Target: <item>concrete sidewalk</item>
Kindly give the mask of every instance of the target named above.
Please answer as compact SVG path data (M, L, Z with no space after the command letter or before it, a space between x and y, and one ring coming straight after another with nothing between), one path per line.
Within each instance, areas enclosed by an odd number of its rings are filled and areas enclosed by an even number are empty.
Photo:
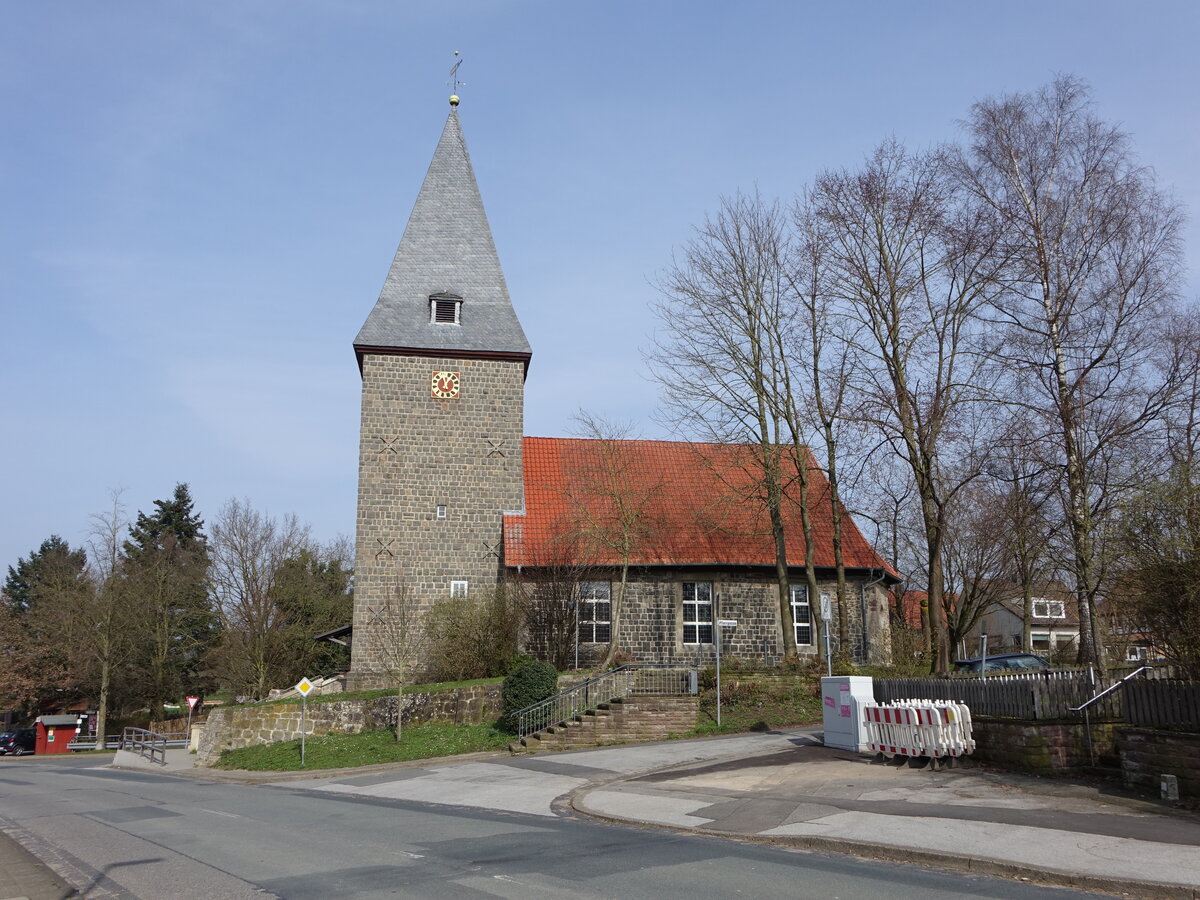
M1200 818L1153 803L1102 793L1100 789L1067 782L970 769L935 772L871 764L871 756L827 749L814 737L797 736L792 749L744 758L692 764L616 780L577 792L571 802L577 811L613 821L663 827L970 871L1136 897L1200 899Z
M28 851L14 838L0 829L0 900L61 900L76 895L76 891L60 878L44 863Z

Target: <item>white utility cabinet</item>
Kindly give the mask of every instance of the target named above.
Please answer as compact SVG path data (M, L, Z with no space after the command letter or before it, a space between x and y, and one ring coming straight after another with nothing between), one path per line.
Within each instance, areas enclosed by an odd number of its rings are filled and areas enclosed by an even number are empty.
M823 712L824 744L832 748L862 752L867 750L867 746L862 709L865 705L874 703L872 678L865 676L835 676L821 678Z

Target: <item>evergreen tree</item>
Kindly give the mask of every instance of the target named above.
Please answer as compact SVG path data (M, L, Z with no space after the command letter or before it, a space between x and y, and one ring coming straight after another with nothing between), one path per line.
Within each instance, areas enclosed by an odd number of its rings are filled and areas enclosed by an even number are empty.
M47 591L54 591L82 575L86 565L86 555L82 549L72 550L66 541L57 535L52 535L41 544L38 550L31 552L28 558L19 558L16 567L9 566L4 588L5 602L14 610L20 612L26 611L39 594L45 595Z
M153 715L159 714L165 701L178 698L186 689L197 689L198 672L203 653L215 638L216 621L208 590L209 553L202 520L196 512L186 483L178 483L170 500L155 500L153 513L139 513L124 547L130 595L136 607L140 649L137 660L143 682L145 699Z
M9 569L0 604L0 647L6 656L0 692L33 711L41 701L61 698L76 687L77 680L72 655L73 644L80 638L81 612L90 594L90 584L86 572L86 553L81 549L72 549L61 537L54 535L42 543L38 549Z
M282 563L275 577L273 600L279 607L287 636L289 669L280 679L283 684L291 683L306 675L322 675L344 668L349 662L347 648L328 642L315 643L312 637L350 623L352 616L351 573L339 559L306 548Z

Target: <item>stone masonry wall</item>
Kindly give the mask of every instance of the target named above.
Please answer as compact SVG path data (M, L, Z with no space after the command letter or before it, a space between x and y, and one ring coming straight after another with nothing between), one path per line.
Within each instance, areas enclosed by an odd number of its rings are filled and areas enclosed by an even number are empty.
M777 580L754 570L715 567L711 569L640 569L632 573L619 626L619 647L638 662L669 662L701 667L715 662L714 645L684 645L682 582L710 582L719 598L713 618L737 619L737 629L726 629L722 636L724 656L777 662L783 654L783 638L778 606ZM891 661L886 596L879 584L867 589L865 606L870 637L865 655L861 651L863 623L862 579L847 583L852 652L856 662L883 664ZM595 664L603 655L606 644L580 644L580 660L583 665ZM817 629L814 622L812 645L798 647L801 656L823 656L824 648L816 645ZM831 596L836 630L836 583L820 580L818 590ZM613 596L619 592L619 583L613 578ZM819 600L814 606L814 617L819 615Z
M1117 734L1117 742L1121 763L1123 784L1127 787L1159 793L1161 775L1175 775L1178 780L1180 798L1200 798L1200 734L1170 732L1140 728L1120 728Z
M450 595L451 581L467 581L471 595L482 595L493 589L502 578L502 514L524 508L522 450L524 365L519 361L465 359L365 354L363 369L351 689L370 685L372 675L388 669L398 629L388 606L402 600L415 611L406 625L414 631L433 603ZM460 395L453 400L432 398L431 377L436 370L461 373ZM420 672L425 666L418 659L409 667ZM437 518L438 506L445 507L445 518Z
M197 762L203 767L217 762L223 750L293 739L299 736L301 725L301 703L275 703L265 705L217 708L210 713L199 743ZM404 695L404 721L406 725L437 721L477 724L495 720L502 712L499 685L475 685L454 690ZM395 694L367 700L343 700L308 704L305 720L306 734L354 733L396 727L397 699Z
M973 718L972 729L977 746L973 756L977 759L1012 769L1042 774L1053 774L1067 769L1092 767L1092 753L1089 749L1087 733L1081 723L1059 723L996 719ZM1091 726L1092 747L1099 765L1116 765L1115 724L1097 723Z

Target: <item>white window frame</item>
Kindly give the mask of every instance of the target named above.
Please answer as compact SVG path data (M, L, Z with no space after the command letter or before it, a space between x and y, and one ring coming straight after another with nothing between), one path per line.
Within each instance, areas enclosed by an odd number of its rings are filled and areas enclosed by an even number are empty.
M1032 601L1032 612L1034 618L1044 618L1049 619L1066 618L1065 602L1062 600L1053 600L1042 598L1034 598ZM1039 613L1039 607L1043 610Z
M465 580L450 580L450 598L464 598L468 596L469 590L469 582Z
M797 585L793 583L790 587L790 601L795 640L797 647L807 647L813 645L813 632L812 611L808 595L808 584Z
M446 519L447 515L447 510L445 504L438 504L436 507L436 518L442 520Z
M687 646L712 645L714 633L714 595L712 582L684 582L682 586L682 606L683 618L682 643ZM689 635L694 639L688 641Z
M579 643L596 644L608 644L611 640L611 611L612 585L610 581L581 581L578 586L579 602Z

